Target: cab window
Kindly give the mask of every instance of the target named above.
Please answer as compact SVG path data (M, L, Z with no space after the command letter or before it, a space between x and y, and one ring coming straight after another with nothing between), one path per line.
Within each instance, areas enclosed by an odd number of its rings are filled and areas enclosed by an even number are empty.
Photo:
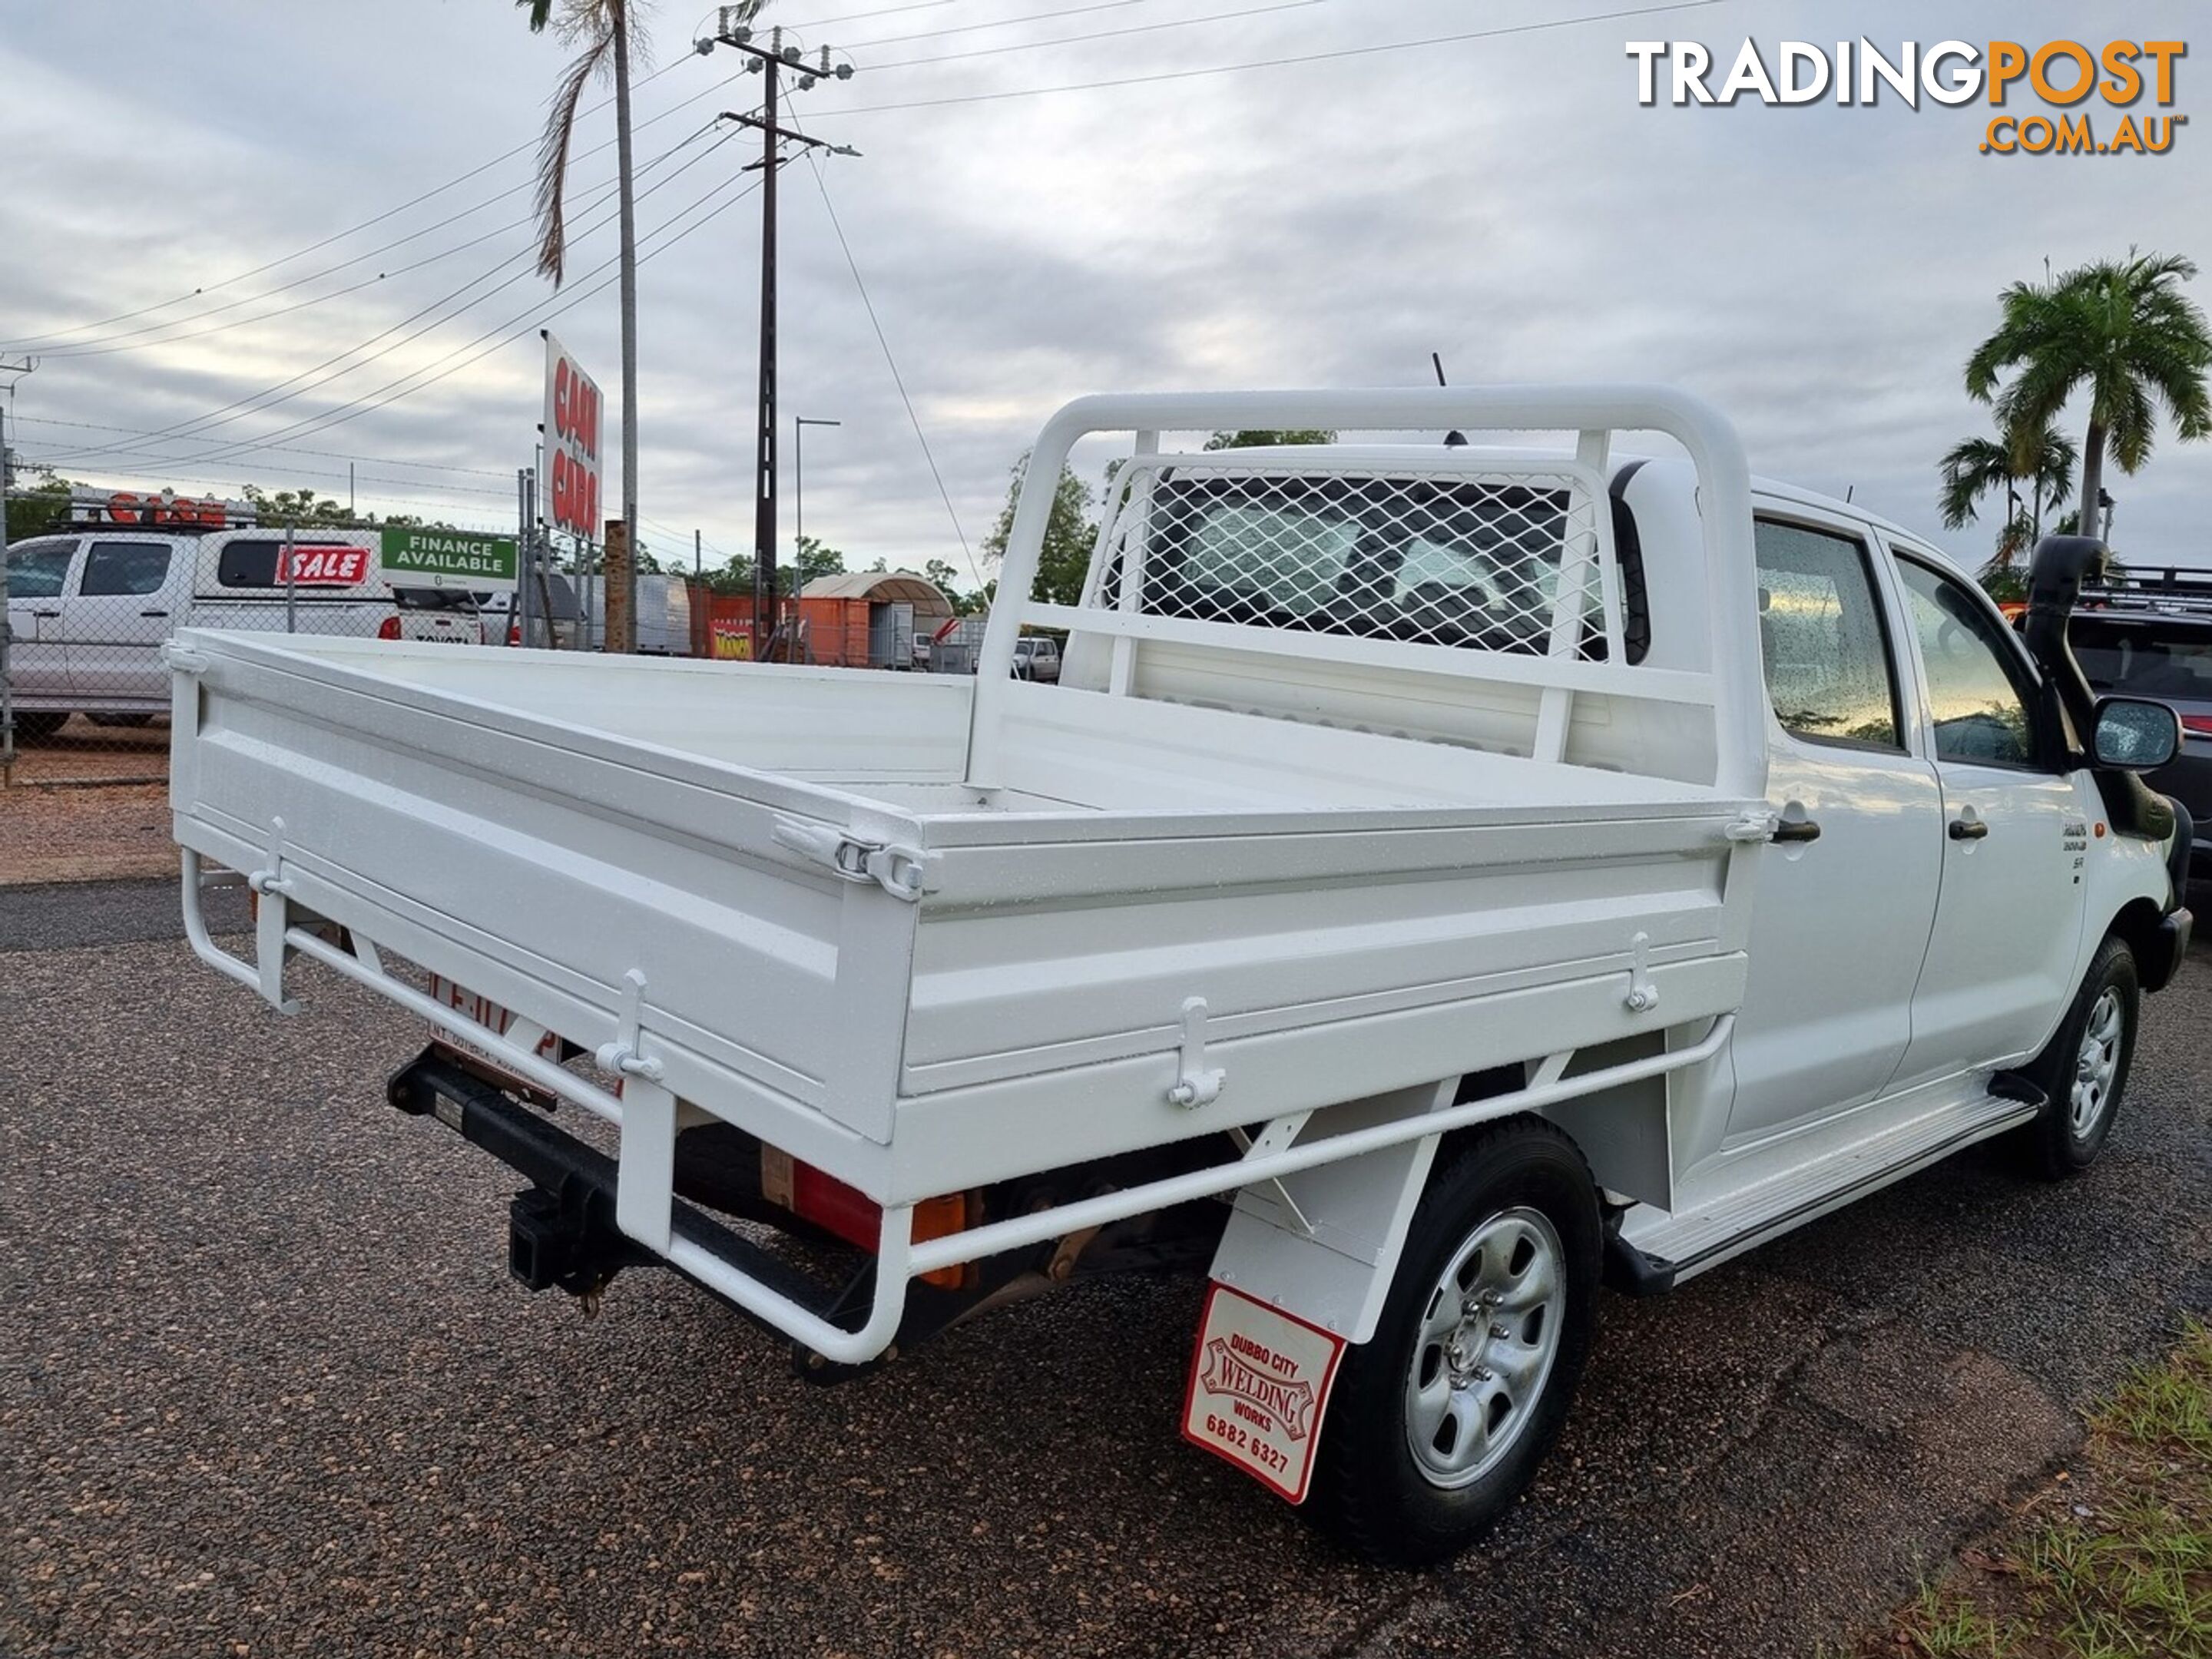
M73 539L25 542L7 548L5 556L8 575L8 589L9 599L36 599L60 597L76 544Z
M283 544L276 540L235 540L224 544L218 556L217 583L225 587L275 587Z
M94 542L88 551L78 590L82 596L143 596L159 593L166 580L173 552L168 544L152 542Z
M1903 748L1893 664L1864 545L1847 536L1771 520L1755 524L1761 652L1768 692L1778 722L1795 737L1817 744L1895 751Z
M1936 736L1936 758L1943 761L2032 767L2037 752L2032 715L2033 691L2025 670L1998 622L1962 583L1911 560L1899 560L1899 568L1924 670Z

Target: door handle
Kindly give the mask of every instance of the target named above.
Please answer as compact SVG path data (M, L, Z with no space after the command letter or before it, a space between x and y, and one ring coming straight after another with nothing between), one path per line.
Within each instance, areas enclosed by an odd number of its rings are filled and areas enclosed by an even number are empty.
M1988 823L1978 818L1972 819L1959 818L1949 822L1948 833L1950 839L1961 842L1984 839L1988 835Z
M35 617L44 618L58 618L61 613L58 610L36 610L31 613Z
M142 618L167 618L169 614L168 611L155 609L153 610L143 610L139 614Z
M1781 820L1770 838L1775 843L1808 843L1820 838L1822 830L1817 822L1808 818L1798 820Z

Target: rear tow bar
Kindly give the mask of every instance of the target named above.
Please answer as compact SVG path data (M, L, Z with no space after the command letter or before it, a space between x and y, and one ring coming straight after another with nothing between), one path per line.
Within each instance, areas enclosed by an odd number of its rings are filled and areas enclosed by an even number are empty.
M434 1043L387 1081L389 1103L407 1115L434 1118L532 1182L510 1205L508 1261L511 1276L533 1292L557 1287L581 1298L589 1310L613 1274L625 1267L669 1266L664 1256L622 1234L616 1222L619 1168L615 1160L564 1132L453 1060ZM780 1259L692 1207L678 1201L671 1212L673 1233L746 1273L779 1294L822 1316L836 1298ZM775 1325L726 1297L718 1297L764 1330L786 1336Z

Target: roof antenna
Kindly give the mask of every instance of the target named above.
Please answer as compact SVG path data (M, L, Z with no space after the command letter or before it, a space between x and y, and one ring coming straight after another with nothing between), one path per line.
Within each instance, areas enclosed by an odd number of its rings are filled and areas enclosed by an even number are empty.
M1444 447L1466 447L1468 441L1464 434L1456 428L1447 432L1443 440ZM1439 352L1432 351L1431 359L1439 387L1447 387L1448 383Z

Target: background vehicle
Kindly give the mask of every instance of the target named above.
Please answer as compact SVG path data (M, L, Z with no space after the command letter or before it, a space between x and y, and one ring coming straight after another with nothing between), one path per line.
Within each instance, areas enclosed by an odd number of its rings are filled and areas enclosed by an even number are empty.
M388 1095L514 1165L532 1184L510 1210L510 1268L525 1285L597 1295L620 1267L665 1261L789 1339L803 1376L847 1376L1000 1301L1095 1273L1181 1265L1211 1273L1180 1427L1379 1559L1432 1561L1475 1537L1525 1486L1559 1431L1594 1333L1598 1280L1656 1291L1975 1141L2014 1130L2053 1175L2094 1159L2124 1089L2140 994L2168 981L2190 930L2166 860L2173 817L2126 769L2162 763L2178 740L2169 709L2089 696L2062 646L2088 543L2053 541L2038 554L2033 659L1984 596L1911 533L1838 501L1753 479L1728 423L1680 394L1627 387L1257 393L1081 399L1046 426L1028 474L1048 481L1091 434L1129 436L1079 604L1030 599L1051 491L1022 495L977 672L890 677L781 665L553 659L195 632L179 642L175 807L188 932L204 960L284 1008L295 952L429 1022L434 1039ZM204 860L240 872L259 895L252 963L218 948L199 913ZM1390 447L1201 452L1162 436L1255 428L1420 434ZM723 1218L735 1215L854 1246L845 1282L824 1287ZM1012 677L1025 627L1066 633L1059 685ZM611 1158L539 1109L552 1097L618 1126ZM1567 434L1550 447L1443 446L1444 432ZM1620 459L1624 431L1661 433L1682 459Z
M2189 809L2196 823L2191 873L2198 880L2212 875L2212 571L2169 569L2129 572L2117 580L2087 588L2069 635L2083 671L2096 690L2158 699L2175 708L2183 726L2182 750L2172 763L2148 775L2149 786L2175 798Z
M1025 635L1017 640L1012 672L1016 678L1047 683L1057 683L1060 675L1060 655L1058 642L1048 635Z
M9 620L13 630L9 668L19 736L33 741L58 731L71 712L83 711L103 725L139 721L169 710L170 678L161 649L179 629L190 626L473 644L483 639L473 615L452 608L456 596L410 589L398 597L382 578L376 532L314 531L295 537L293 579L288 586L283 532L264 528L155 532L89 527L15 543L8 548Z

